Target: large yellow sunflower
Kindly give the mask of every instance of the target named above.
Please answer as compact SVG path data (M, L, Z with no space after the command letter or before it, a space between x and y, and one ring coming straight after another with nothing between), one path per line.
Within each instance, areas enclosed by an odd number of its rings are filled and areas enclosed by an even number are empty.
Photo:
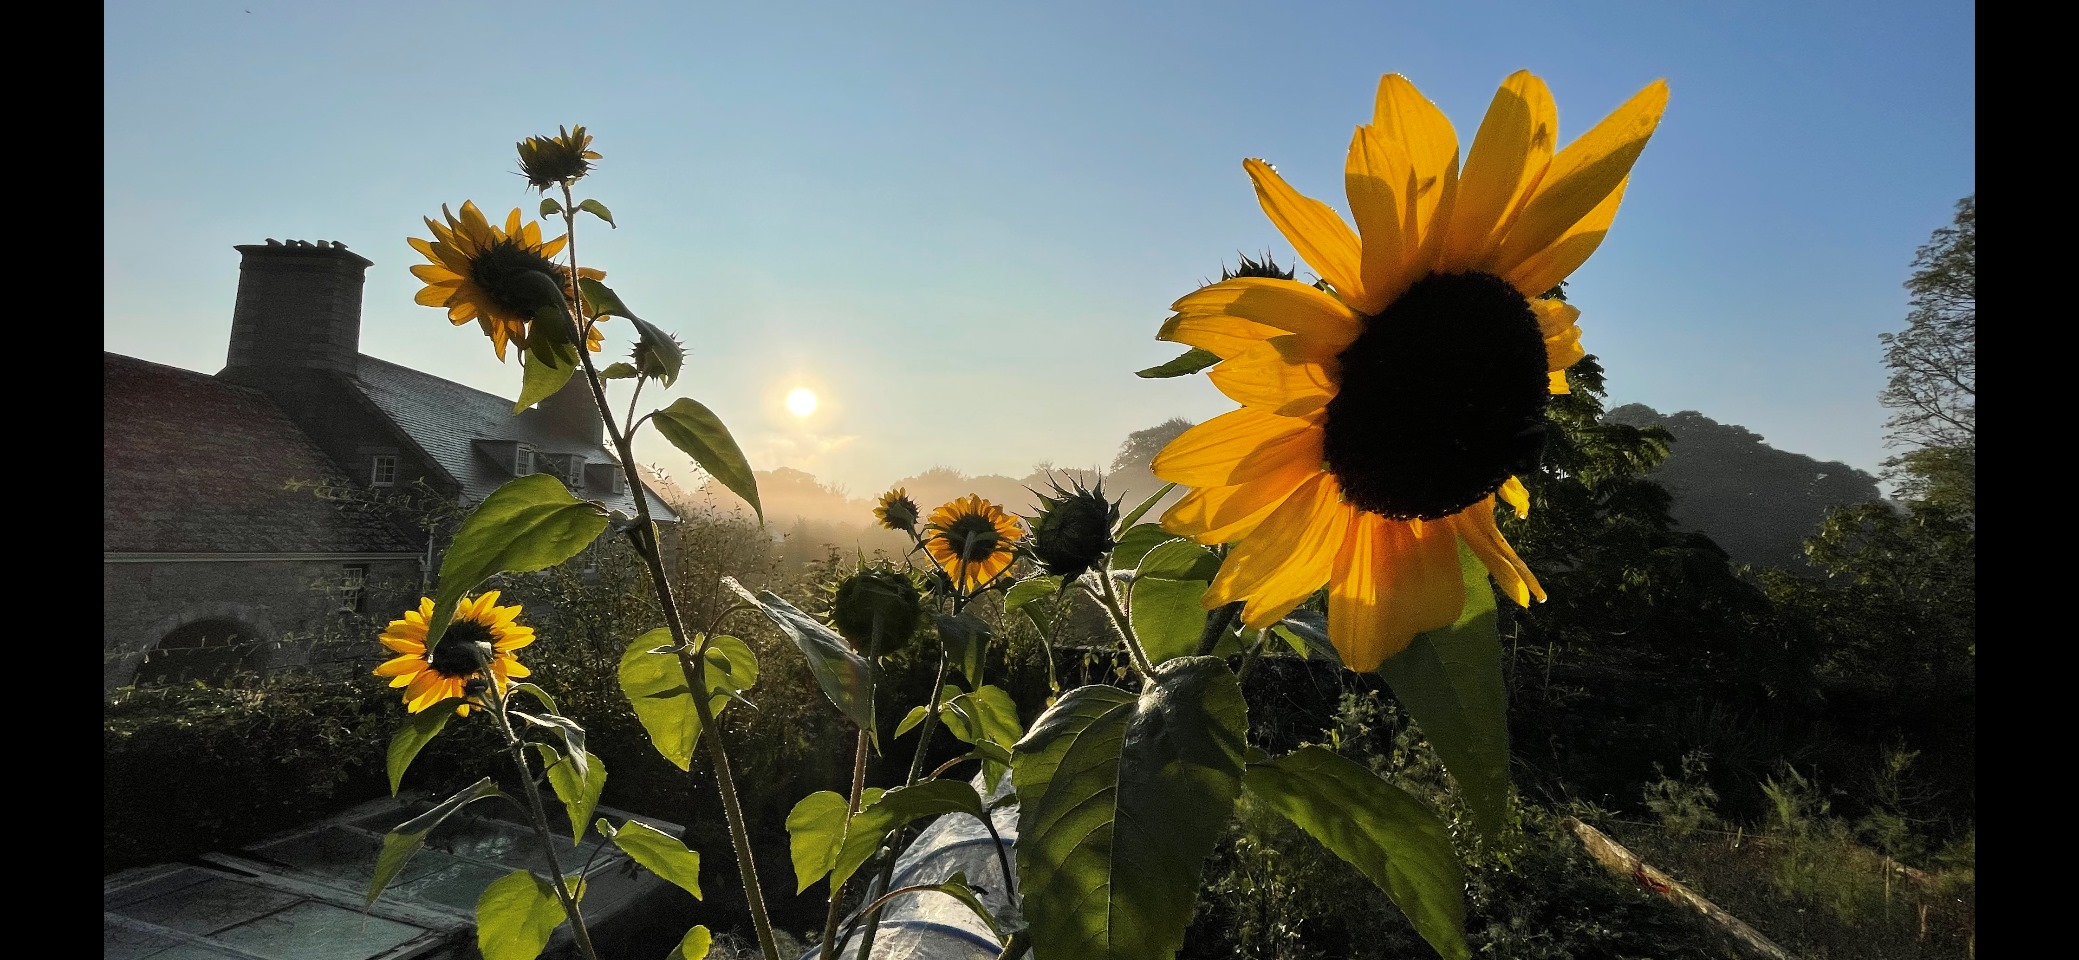
M417 611L407 611L402 619L392 621L378 639L386 647L400 655L375 668L374 675L391 678L391 687L405 687L404 700L409 712L416 713L449 698L467 696L470 681L481 676L475 645L488 644L489 671L503 694L514 678L530 676L531 670L519 662L513 652L535 641L534 630L517 622L521 606L496 606L499 590L459 602L454 618L429 657L425 642L435 607L433 599L423 597ZM467 716L472 706L466 702L457 708L458 715Z
M539 308L555 305L554 286L545 290L537 275L561 287L566 301L575 301L575 292L568 268L550 260L566 246L567 236L542 241L539 222L524 223L518 207L510 213L502 229L488 221L473 203L464 201L459 218L443 205L444 224L424 218L435 239L406 238L430 263L411 266L411 273L427 283L414 298L418 304L446 308L451 324L460 325L474 319L490 339L501 362L508 342L526 348L531 321ZM595 324L587 332L588 349L599 351L604 336ZM606 276L600 269L580 268L580 276L596 280Z
M1526 516L1529 496L1516 475L1536 468L1545 436L1544 409L1550 394L1566 392L1564 370L1582 357L1576 308L1546 296L1591 254L1612 222L1634 161L1657 125L1668 95L1663 81L1651 84L1558 153L1555 105L1542 80L1520 71L1501 84L1460 169L1458 139L1448 119L1399 74L1381 78L1372 123L1355 128L1344 176L1355 232L1328 205L1298 194L1261 160L1244 161L1266 214L1330 289L1261 276L1221 281L1177 300L1159 335L1221 356L1208 378L1241 408L1188 429L1154 459L1155 474L1194 489L1162 516L1165 528L1203 543L1236 543L1203 601L1207 608L1244 600L1243 622L1267 627L1327 584L1330 639L1350 670L1371 671L1420 633L1454 622L1464 603L1456 543L1464 539L1515 603L1544 599L1543 589L1496 528L1496 498Z
M987 585L1005 572L1015 560L1017 543L1023 534L1018 520L991 502L975 494L941 505L928 518L924 531L924 546L929 555L964 594Z

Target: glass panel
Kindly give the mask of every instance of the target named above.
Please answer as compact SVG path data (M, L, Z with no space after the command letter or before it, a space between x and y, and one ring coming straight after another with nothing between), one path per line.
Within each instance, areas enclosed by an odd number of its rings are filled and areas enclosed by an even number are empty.
M216 934L214 939L232 947L275 960L366 960L427 933L423 928L321 903L307 901Z
M473 920L477 904L485 889L493 882L511 873L510 869L448 859L445 865L408 884L390 888L399 899L414 899L449 909ZM392 896L392 892L385 892L385 900Z
M299 899L294 895L227 878L213 878L182 889L127 905L116 911L125 916L188 933L204 934L272 912Z

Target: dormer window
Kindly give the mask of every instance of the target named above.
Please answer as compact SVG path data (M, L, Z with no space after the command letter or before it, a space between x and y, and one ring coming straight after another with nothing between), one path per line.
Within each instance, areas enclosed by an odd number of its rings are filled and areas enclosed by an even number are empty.
M578 488L584 486L586 460L582 454L571 454L566 459L566 470L564 476L567 487Z
M517 445L515 454L514 471L515 476L526 476L535 473L535 449L529 444L522 443Z
M370 486L380 488L394 486L397 480L397 456L375 456L371 458Z
M343 569L338 591L340 604L338 611L348 613L365 613L365 591L368 568L366 565L345 565Z

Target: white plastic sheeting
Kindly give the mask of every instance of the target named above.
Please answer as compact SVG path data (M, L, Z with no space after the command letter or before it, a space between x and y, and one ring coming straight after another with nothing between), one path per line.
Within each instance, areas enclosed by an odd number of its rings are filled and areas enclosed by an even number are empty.
M969 885L992 914L1002 916L1013 899L1001 865L1006 861L1015 864L1014 848L1017 840L1018 808L1014 802L993 810L990 820L1002 842L1000 858L996 841L978 819L965 814L950 814L935 818L897 859L888 889L945 882L957 873L964 874ZM936 891L898 895L884 909L870 960L995 960L1002 946L985 922L961 901ZM864 929L855 925L856 914L839 923L840 938L847 927L855 927L839 955L843 960L864 960L859 951ZM821 945L806 950L800 960L820 960ZM1008 791L1008 777L986 797L992 800ZM979 774L972 783L981 790Z

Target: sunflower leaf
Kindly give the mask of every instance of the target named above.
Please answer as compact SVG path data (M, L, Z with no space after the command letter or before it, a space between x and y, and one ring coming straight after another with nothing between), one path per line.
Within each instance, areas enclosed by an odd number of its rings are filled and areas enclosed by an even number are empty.
M1479 832L1491 842L1504 833L1511 790L1505 689L1501 669L1501 651L1493 589L1484 563L1461 541L1459 550L1466 602L1458 620L1450 626L1417 635L1408 648L1386 660L1378 670L1432 747L1460 790Z
M722 583L740 597L758 608L787 634L804 656L826 698L860 729L868 732L878 753L878 738L872 711L872 675L870 665L830 628L769 591L752 594L732 577L724 577Z
M580 202L577 209L584 212L590 213L608 223L613 228L618 229L610 212L606 206L595 199L587 199Z
M1243 784L1251 798L1277 811L1363 874L1395 903L1418 931L1445 960L1467 960L1470 955L1464 936L1465 908L1463 872L1446 825L1424 804L1363 766L1321 746L1309 746L1282 757L1249 765Z
M603 763L596 755L584 754L584 762L580 764L569 763L550 744L534 743L541 754L547 776L555 793L564 805L572 825L574 844L581 844L586 834L586 826L601 797L607 773Z
M1171 481L1160 488L1120 520L1116 526L1118 531L1123 532L1132 529L1139 520L1158 502L1179 485Z
M549 882L527 870L519 870L491 883L479 898L476 913L478 947L484 960L535 960L565 918L564 909Z
M579 277L578 284L580 294L587 308L593 316L617 316L633 320L639 319L625 304L612 289L595 279L588 277Z
M1219 362L1222 358L1204 349L1194 347L1175 358L1162 364L1138 371L1135 375L1141 378L1170 378L1196 373Z
M970 685L979 685L982 681L984 665L991 634L988 624L970 613L964 612L955 615L933 614L943 652L950 664L960 671Z
M545 218L556 215L562 211L562 207L559 201L553 197L544 197L541 201L539 208L539 216Z
M689 398L681 398L669 406L652 414L652 420L665 438L728 489L751 505L762 523L763 519L756 478L742 452L721 420L708 408Z
M491 778L486 777L450 797L385 835L365 904L372 906L386 887L397 875L411 856L422 846L426 836L448 816L475 800L502 794Z
M1148 550L1139 560L1130 589L1129 618L1135 634L1149 658L1155 663L1195 653L1209 614L1199 603L1220 568L1220 559L1204 547L1187 539L1173 539Z
M576 372L578 361L575 346L555 343L544 337L536 337L521 355L523 378L522 391L513 408L514 416L560 391Z
M692 700L678 653L654 654L653 648L670 647L670 631L660 627L635 638L622 654L617 680L658 753L682 770L688 770L702 730L699 715ZM756 683L760 669L753 651L740 639L726 635L709 637L702 679L708 688L710 716L719 717L729 702Z
M678 945L667 955L666 960L704 960L709 954L712 944L712 935L708 928L703 925L695 925L687 931Z
M993 754L983 758L983 783L994 784L1001 780L1009 750L1025 734L1016 706L1005 691L993 685L983 685L974 691L953 697L941 706L941 718L949 732L962 741L980 748L986 744L998 747L1002 752L1001 758Z
M980 796L971 784L957 780L926 780L909 786L888 790L872 803L865 805L847 824L844 840L830 874L831 889L839 889L879 849L890 833L921 818L952 813L965 813L980 819L987 816Z
M429 625L425 646L432 651L454 616L456 602L486 579L498 573L544 570L570 559L592 543L606 527L610 516L600 505L572 497L559 479L550 474L534 474L510 480L487 497L463 522L445 554L441 567L435 614Z
M830 874L842 846L850 813L847 798L837 793L825 790L809 794L796 803L785 820L789 836L790 855L797 878L797 895Z
M1113 572L1137 568L1145 555L1155 547L1179 538L1155 523L1141 523L1130 527L1119 537L1112 553L1110 568Z
M393 797L398 793L402 777L416 756L444 727L455 714L456 708L467 701L463 698L457 697L443 700L417 713L408 714L404 725L394 734L387 750L386 764Z
M639 339L633 355L637 368L642 374L657 379L662 386L671 387L681 370L685 351L683 345L673 336L645 320L630 318L638 328Z
M522 681L512 684L512 692L524 692L532 696L552 713L560 713L560 709L555 701L546 690L531 682Z
M913 728L929 715L930 711L926 706L919 705L912 708L898 724L894 733L894 737L899 738Z
M1020 801L1017 870L1023 913L1037 944L1069 944L1082 960L1124 960L1177 953L1197 901L1204 862L1228 824L1241 791L1248 717L1239 683L1223 661L1210 657L1189 657L1158 665L1139 694L1104 685L1083 686L1067 693L1037 719L1016 748L1011 778Z
M638 370L632 365L626 362L617 362L610 365L600 372L601 379L631 379L639 376Z
M680 887L698 899L704 899L699 880L700 855L669 834L640 821L631 819L626 821L612 837L612 842L638 863L664 879Z
M1005 614L1011 614L1023 610L1026 616L1043 635L1047 634L1053 615L1038 601L1063 594L1061 577L1045 576L1035 576L1019 582L1006 591L1004 600Z

